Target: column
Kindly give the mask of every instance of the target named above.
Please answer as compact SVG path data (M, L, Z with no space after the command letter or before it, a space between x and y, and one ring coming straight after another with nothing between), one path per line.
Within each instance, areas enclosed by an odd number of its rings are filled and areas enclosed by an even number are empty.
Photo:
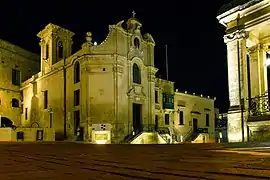
M259 71L258 69L259 73L259 90L261 95L266 93L268 90L268 82L267 73L266 56L266 51L267 47L261 44L258 47L259 55L258 65Z
M251 97L254 98L256 96L260 95L260 89L261 89L259 84L259 54L258 45L257 45L250 48L249 47L250 71L250 81Z
M240 102L241 98L247 97L247 79L246 58L246 38L247 34L243 31L237 31L237 32L224 36L224 40L227 45L227 51L228 73L229 94L230 106L232 108L240 107Z
M155 79L156 79L155 75L157 71L157 69L156 68L152 66L148 66L147 68L148 78L148 122L148 126L153 125L155 122Z
M248 96L248 81L247 70L246 39L248 34L244 31L237 31L233 33L224 36L224 40L227 45L227 51L228 73L229 95L230 105L230 109L228 113L228 138L229 142L238 142L243 140L245 135L244 134L245 125L242 112L240 108L241 107L241 100L245 100ZM245 107L247 108L247 103L245 103Z

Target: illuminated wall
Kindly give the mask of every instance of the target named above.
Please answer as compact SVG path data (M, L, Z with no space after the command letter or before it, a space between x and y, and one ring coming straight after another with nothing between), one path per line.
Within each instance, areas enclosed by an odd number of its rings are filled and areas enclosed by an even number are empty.
M137 103L142 105L142 124L154 124L154 102L155 74L157 70L154 66L154 48L155 42L150 34L146 34L142 35L140 29L141 25L135 18L131 18L127 21L128 29L124 29L121 24L124 22L109 26L109 33L106 39L100 44L94 45L92 41L92 37L91 33L87 33L86 41L80 50L71 55L71 46L73 33L56 25L50 24L45 27L38 35L41 39L40 43L41 49L41 72L23 83L22 88L24 95L25 106L28 110L30 115L26 121L25 117L26 111L23 112L22 118L23 124L30 126L34 121L43 126L49 127L51 119L50 114L53 114L53 123L56 133L63 134L64 130L64 71L63 66L65 61L66 73L66 126L68 138L72 140L74 136L75 120L75 111L79 111L80 117L80 126L86 130L91 124L108 123L112 125L112 143L119 142L127 135L132 133L132 104ZM135 63L138 67L140 72L140 83L133 83L133 66ZM80 81L74 84L74 69L77 62L80 64ZM80 90L80 103L76 107L74 104L74 90ZM48 91L48 107L44 109L44 92ZM62 43L64 58L59 58L60 47L59 46L59 39ZM85 132L85 138L87 133L91 136L91 132Z
M22 94L20 92L20 82L24 81L39 71L39 56L36 54L27 51L17 46L3 40L0 40L0 116L8 118L17 126L21 123L21 118L20 118L23 106L22 98ZM19 84L15 85L12 82L12 70L16 70L19 75ZM12 107L12 99L15 99L19 101L18 107Z
M174 105L174 127L179 141L181 136L182 136L184 142L191 134L192 134L194 129L193 130L194 125L193 118L197 119L197 128L206 128L208 131L209 137L214 140L215 124L215 112L214 105L215 99L213 98L198 95L178 92L175 92ZM206 116L210 117L209 118L209 123L205 122L207 121L207 117ZM180 118L184 118L182 122L181 123ZM183 115L180 115L182 111Z

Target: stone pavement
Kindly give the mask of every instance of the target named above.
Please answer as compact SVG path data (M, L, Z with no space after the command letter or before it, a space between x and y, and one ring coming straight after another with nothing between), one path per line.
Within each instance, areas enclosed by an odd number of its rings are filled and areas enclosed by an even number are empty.
M97 145L69 143L39 143L35 144L27 143L0 143L0 180L11 180L16 179L20 180L59 179L76 179L80 180L87 179L94 179L99 180L106 179L110 180L117 179L143 179L156 180L163 179L167 180L174 179L180 180L189 179L205 179L230 180L243 179L247 180L252 179L270 179L270 149L262 149L258 148L254 149L247 148L243 149L227 148L217 144L189 144L167 145Z

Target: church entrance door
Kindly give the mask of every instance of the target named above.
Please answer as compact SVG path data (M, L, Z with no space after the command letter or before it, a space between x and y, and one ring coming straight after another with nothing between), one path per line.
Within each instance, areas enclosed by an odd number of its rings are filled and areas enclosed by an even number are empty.
M141 123L142 111L141 113L142 109L142 105L140 104L133 103L133 129L136 134L140 132L141 130Z

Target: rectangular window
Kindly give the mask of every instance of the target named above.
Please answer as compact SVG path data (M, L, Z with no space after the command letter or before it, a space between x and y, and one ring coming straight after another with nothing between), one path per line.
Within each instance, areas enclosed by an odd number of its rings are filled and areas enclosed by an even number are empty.
M169 114L165 114L165 125L169 125Z
M206 114L206 126L209 127L209 114Z
M80 105L80 90L79 89L75 91L74 92L74 106L76 106Z
M44 109L47 109L48 107L48 91L46 91L48 90L44 91Z
M74 133L76 136L78 129L79 127L80 129L80 111L78 110L76 111L74 111Z
M45 55L45 59L48 60L49 56L49 46L50 45L46 44Z
M184 112L182 111L180 111L179 116L179 125L184 125Z
M12 84L15 85L20 85L21 80L20 75L20 71L13 69L12 70Z
M25 108L25 120L28 120L28 108Z
M155 103L158 103L158 91L156 89L155 94Z

